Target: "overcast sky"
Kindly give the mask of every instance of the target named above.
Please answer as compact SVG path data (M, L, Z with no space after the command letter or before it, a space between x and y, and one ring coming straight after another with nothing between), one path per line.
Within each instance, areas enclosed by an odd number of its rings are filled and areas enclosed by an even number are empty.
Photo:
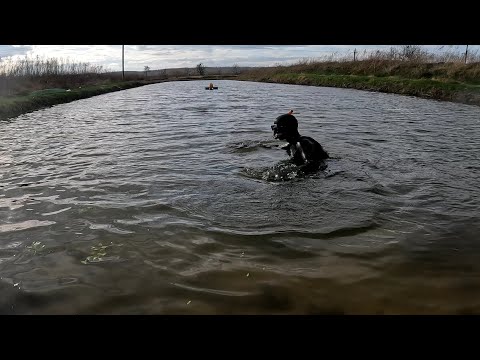
M308 45L304 46L280 45L265 46L245 45L125 45L124 51L125 71L142 71L146 65L152 70L168 68L193 67L200 63L207 67L228 66L236 65L241 66L271 66L281 64L288 65L302 60L320 58L332 55L337 56L353 56L353 50L357 50L359 56L366 51L374 51L378 49L389 49L393 45ZM0 45L0 58L4 60L10 57L16 58L33 57L64 59L74 63L85 62L94 65L101 65L105 70L112 71L122 70L122 45ZM444 51L464 53L467 45L425 45L424 48L430 52ZM469 45L468 50L477 53L480 49L480 45Z

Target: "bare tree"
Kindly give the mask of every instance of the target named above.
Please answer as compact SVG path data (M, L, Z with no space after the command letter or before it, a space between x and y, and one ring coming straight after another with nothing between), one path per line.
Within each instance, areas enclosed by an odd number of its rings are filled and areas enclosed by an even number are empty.
M421 46L417 45L405 45L400 47L401 53L401 57L405 60L409 61L419 59L423 54Z
M205 66L201 63L199 63L196 67L197 71L200 76L203 76L205 73Z
M240 73L239 66L236 62L233 66L233 71L235 75L238 75Z

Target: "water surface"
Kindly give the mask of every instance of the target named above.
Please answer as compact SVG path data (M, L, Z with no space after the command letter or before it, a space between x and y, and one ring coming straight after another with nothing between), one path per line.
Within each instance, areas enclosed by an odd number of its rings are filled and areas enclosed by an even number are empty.
M367 314L480 313L479 175L480 117L479 107L402 96L345 89L230 81L217 81L218 90L205 91L209 81L165 82L98 96L29 113L0 124L0 314ZM326 170L301 178L286 164L287 154L278 147L284 144L272 137L270 127L275 118L293 108L301 134L315 137L331 155Z

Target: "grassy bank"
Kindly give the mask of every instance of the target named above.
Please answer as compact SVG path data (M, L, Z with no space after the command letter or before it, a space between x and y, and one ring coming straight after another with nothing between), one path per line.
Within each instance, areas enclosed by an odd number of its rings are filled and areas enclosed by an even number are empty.
M328 71L310 70L295 71L295 66L290 67L259 69L237 76L236 80L252 81L317 86L338 87L415 96L432 99L456 102L480 106L480 84L477 80L464 81L442 78L403 77L398 75L387 75L329 74ZM52 88L32 91L10 96L0 96L0 120L14 117L22 114L58 104L65 103L106 93L132 88L158 82L188 80L199 80L199 77L179 77L162 80L139 80L92 83L72 89ZM216 76L217 81L222 76Z
M166 79L134 80L124 81L108 81L110 82L99 81L98 83L90 82L86 85L71 89L66 86L66 89L62 88L50 88L32 91L23 91L19 94L7 96L0 96L0 120L4 120L10 118L26 113L62 103L66 103L77 100L107 93L161 82L174 81L187 81L202 80L206 78L199 76L180 76ZM209 76L208 80L234 79L237 76L228 75L223 76Z
M431 99L456 102L480 106L480 62L466 63L458 59L446 62L430 62L436 59L395 59L383 58L377 52L377 57L356 61L337 60L333 61L306 61L288 66L280 66L254 69L239 76L238 80L317 86L338 87L415 96Z
M349 88L364 90L415 96L424 98L456 102L480 106L480 85L470 83L451 81L445 81L429 79L415 79L395 77L379 77L371 75L367 76L363 75L328 75L320 73L293 73L285 71L281 73L258 76L243 76L238 80L245 80L263 82L317 86Z
M145 85L152 82L146 81L126 81L124 82L118 82L98 84L93 84L72 89L64 89L58 88L39 90L20 95L4 97L0 97L0 119L5 119L17 116L21 114L62 103L65 103L102 94L115 91L123 90Z

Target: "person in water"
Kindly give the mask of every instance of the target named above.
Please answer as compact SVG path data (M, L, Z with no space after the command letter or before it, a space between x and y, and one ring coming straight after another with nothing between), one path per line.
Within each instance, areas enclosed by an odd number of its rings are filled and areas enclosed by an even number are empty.
M292 162L299 167L299 170L304 173L308 173L315 172L326 167L325 160L329 158L329 155L317 141L310 137L306 136L301 136L298 131L298 120L292 115L294 110L291 110L286 114L278 116L271 127L274 138L281 140L285 140L289 143L281 148L286 150Z

